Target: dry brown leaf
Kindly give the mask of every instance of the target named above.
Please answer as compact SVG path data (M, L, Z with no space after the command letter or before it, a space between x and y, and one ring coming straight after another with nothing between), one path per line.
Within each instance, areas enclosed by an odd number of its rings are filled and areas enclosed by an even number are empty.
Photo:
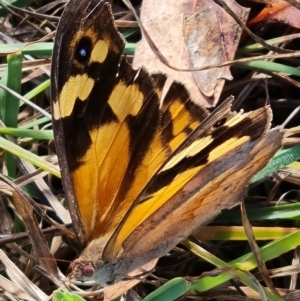
M234 20L216 4L211 0L184 0L172 1L144 0L141 15L141 20L146 30L155 44L170 64L177 68L184 69L199 68L205 66L221 63L228 60L232 60L235 54L241 30ZM145 65L152 74L160 71L167 74L169 78L169 83L175 80L179 81L185 84L191 94L193 101L199 104L207 106L216 104L218 100L224 84L224 78L230 79L231 75L228 67L201 71L188 72L176 71L166 66L160 62L156 55L151 49L147 41L144 38L137 46L134 59L134 67ZM235 1L231 0L227 3L231 8L240 18L244 23L249 11L237 5Z

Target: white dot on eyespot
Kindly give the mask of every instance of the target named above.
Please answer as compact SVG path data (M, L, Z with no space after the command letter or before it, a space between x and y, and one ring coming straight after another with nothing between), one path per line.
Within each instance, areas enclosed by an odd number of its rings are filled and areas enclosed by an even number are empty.
M81 48L79 51L80 56L82 57L86 57L87 56L87 52L85 48Z

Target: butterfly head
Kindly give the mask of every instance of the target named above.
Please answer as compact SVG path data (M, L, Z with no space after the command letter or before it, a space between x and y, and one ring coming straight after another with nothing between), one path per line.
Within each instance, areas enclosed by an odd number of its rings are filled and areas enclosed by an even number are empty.
M132 265L132 261L122 260L117 260L113 262L103 260L102 253L102 249L103 247L96 243L97 240L90 244L79 257L71 263L71 273L67 276L71 282L73 280L82 282L93 281L98 284L104 287L111 285L122 280L123 277L128 275L128 272L136 267ZM91 257L90 254L95 254Z
M74 279L80 281L84 281L93 277L94 272L94 268L92 263L90 262L84 262L78 259L76 259L71 263L71 267L72 271L69 276Z
M87 260L83 260L82 258L78 258L71 263L71 272L68 276L70 280L80 281L81 282L94 281L104 286L110 285L116 282L116 279L113 265L108 263L108 264L103 263L96 265L91 261Z

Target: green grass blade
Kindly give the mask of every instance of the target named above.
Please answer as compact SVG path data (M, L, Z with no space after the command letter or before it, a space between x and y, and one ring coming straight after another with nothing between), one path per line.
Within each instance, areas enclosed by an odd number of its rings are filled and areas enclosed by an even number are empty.
M21 90L22 68L22 56L19 52L7 56L7 70L1 80L1 83L19 94L20 94ZM7 92L1 89L1 98L0 102L2 110L1 111L1 117L5 125L9 127L17 127L18 122L19 104L19 99ZM15 162L13 158L9 153L5 153L5 162L8 173L9 176L14 178L16 173L16 167Z
M78 295L77 294L66 291L58 291L58 290L53 292L53 301L85 301L85 299L84 299Z
M182 278L174 278L148 295L148 296L143 299L143 301L172 301L177 299L181 296L182 296L187 292L190 287L190 283L184 279Z
M288 147L290 148L284 148L276 153L267 166L258 173L250 180L250 184L260 180L273 173L277 171L281 168L290 164L300 159L300 145L296 145L298 146Z
M53 131L51 130L33 130L16 128L0 127L0 134L5 134L17 137L26 138L31 138L37 140L53 140Z
M60 177L60 173L57 167L41 158L38 156L7 140L1 137L0 138L0 148L1 148L20 158L32 163L34 165L58 177Z

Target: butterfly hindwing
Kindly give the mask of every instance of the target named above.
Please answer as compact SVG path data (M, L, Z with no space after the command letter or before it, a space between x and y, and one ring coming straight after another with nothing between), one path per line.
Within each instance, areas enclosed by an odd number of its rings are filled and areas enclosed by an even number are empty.
M176 154L170 157L162 169L157 173L131 209L119 230L113 237L116 240L111 240L104 252L104 258L111 260L128 260L128 253L132 257L136 257L144 262L145 258L141 259L141 255L150 253L155 257L161 257L162 248L169 249L210 221L224 209L228 209L239 203L245 194L247 184L253 175L261 169L280 146L281 133L276 129L269 132L259 138L255 137L256 131L263 131L265 126L253 123L253 140L245 135L225 144L224 149L215 147L213 151L209 150L209 146L203 149L208 155L200 155L198 163L196 158L197 154L201 154L201 150L191 149L191 153L186 152L175 165L176 160L172 161L176 156ZM268 119L270 111L267 107L266 110L260 110L256 120ZM189 165L188 160L184 163L184 159L189 157L189 153L194 157ZM133 219L135 224L140 226L132 228ZM178 163L186 164L182 169ZM243 160L246 152L248 160ZM161 241L159 246L154 242ZM116 254L115 250L123 251ZM244 121L239 124L245 126ZM160 206L156 206L159 201Z
M161 168L153 177L131 208L106 247L104 255L105 259L112 260L116 258L125 258L129 250L131 255L136 249L149 244L143 241L144 229L148 229L149 236L155 240L160 235L174 231L172 227L177 228L176 233L170 236L171 243L178 242L192 229L196 229L208 222L219 213L221 209L231 207L240 200L244 190L253 173L260 170L266 159L279 147L281 134L277 129L261 139L265 132L269 130L271 117L271 112L269 106L249 113L237 113L231 111L231 102L227 101L223 104L197 127L168 158ZM181 226L187 223L181 217L178 229L175 225L161 226L167 217L175 215L175 212L181 212L182 216L189 212L196 212L197 210L208 213L200 215L193 213L188 220L192 223L188 226ZM224 195L221 203L217 206L217 199L222 186L227 187L238 171L244 175L233 182L235 197L231 197L228 190ZM240 157L245 156L245 152L251 156L251 152L256 152L248 166ZM214 211L210 208L205 209L205 206L215 207ZM266 149L266 143L273 146ZM152 248L157 247L159 253L159 247L154 244ZM192 217L198 217L196 222ZM157 227L161 231L154 231ZM245 171L251 169L252 173ZM166 239L164 244L169 244ZM215 200L211 197L215 194Z

